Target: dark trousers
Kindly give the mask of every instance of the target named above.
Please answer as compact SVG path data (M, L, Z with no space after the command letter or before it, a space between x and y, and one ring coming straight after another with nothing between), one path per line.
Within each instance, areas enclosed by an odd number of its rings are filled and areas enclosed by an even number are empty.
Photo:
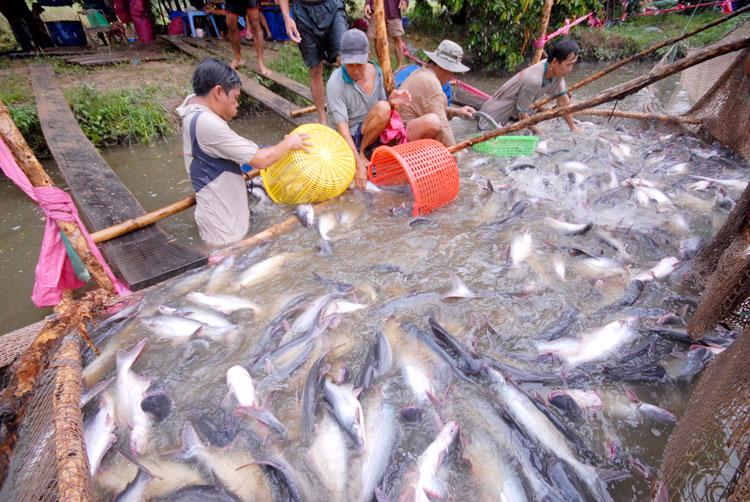
M49 36L41 31L24 0L2 0L0 3L0 13L8 20L16 40L24 51L31 51L35 47L44 47L49 45Z

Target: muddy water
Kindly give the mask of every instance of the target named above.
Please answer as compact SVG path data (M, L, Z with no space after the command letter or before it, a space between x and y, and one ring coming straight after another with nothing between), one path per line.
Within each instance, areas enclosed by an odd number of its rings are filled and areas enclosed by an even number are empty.
M324 493L338 475L351 480L360 458L350 445L340 463L328 462L326 472L315 472L309 450L299 444L300 417L299 396L311 363L324 353L331 368L347 367L354 377L361 371L366 351L380 329L391 339L395 367L360 397L366 410L381 398L398 410L418 403L398 369L408 363L421 365L430 381L441 415L448 420L458 420L468 437L483 433L476 403L495 403L491 390L459 380L439 357L408 335L409 322L426 331L430 315L480 354L521 369L553 376L572 373L553 358L543 358L536 346L545 328L573 308L581 313L570 334L585 333L613 321L638 318L641 322L678 309L686 294L679 282L682 266L661 281L650 281L633 307L605 308L618 300L631 280L666 257L678 256L680 241L696 235L707 241L719 229L739 191L729 188L727 196L713 186L700 192L692 189L694 173L719 178L745 178L740 161L690 138L629 123L583 124L585 135L571 136L560 121L541 125L546 142L532 158L502 159L466 152L458 156L462 182L459 200L417 222L399 213L410 205L409 196L394 191L377 194L347 193L330 208L332 257L321 256L316 229L296 229L261 250L253 259L240 253L237 262L296 252L269 281L243 289L235 284L242 267L232 273L219 291L246 297L259 306L259 312L240 311L230 316L240 329L222 341L201 337L177 343L151 334L140 319L163 305L188 305L187 292L204 290L213 271L210 267L173 280L146 293L139 318L131 319L103 347L103 355L87 369L89 385L112 374L115 353L147 338L146 346L134 369L172 398L170 416L153 427L144 461L163 464L180 446L180 431L189 420L217 443L237 427L266 436L269 432L244 419L237 423L226 400L225 370L234 364L249 365L265 329L286 301L299 293L314 298L332 291L311 274L353 285L356 294L348 298L367 307L343 316L319 336L307 361L273 392L259 393L287 430L287 438L266 440L264 455L287 460L310 482L309 493ZM638 412L629 403L621 379L604 377L602 366L622 367L616 358L653 342L647 359L677 374L684 363L687 348L664 340L637 326L634 339L609 359L585 366L588 376L570 381L572 387L598 392L604 402L603 409L564 423L581 437L593 466L612 471L628 471L630 478L609 484L615 500L644 500L650 495L650 483L633 465L657 468L671 425ZM108 160L148 210L189 194L178 139L157 147L106 152ZM430 402L424 402L421 422L391 421L399 436L390 463L396 467L392 489L398 495L422 451L438 433ZM479 474L451 455L441 471L448 501L480 497ZM688 388L667 382L628 384L641 400L670 410L680 417ZM98 497L108 499L135 476L135 468L110 452L96 481ZM212 482L206 468L184 460L172 484L153 484L152 495L180 489L180 480L194 484ZM276 141L287 126L267 116L262 125L235 124L242 133L267 143ZM547 217L578 223L592 222L595 228L581 236L560 235L544 222ZM442 300L453 272L478 294L478 299ZM188 213L165 223L165 229L190 244L197 239ZM290 209L256 205L254 228L263 228L286 217ZM621 183L634 175L661 191L668 200L640 200L633 188ZM221 453L238 466L247 462L248 431ZM529 255L514 265L508 255L514 239L527 234L531 242ZM524 384L522 388L543 398L563 384ZM553 456L542 448L526 445L525 451L548 466ZM257 383L274 371L260 364L250 372ZM494 224L520 203L526 209L502 224ZM611 260L597 269L581 252ZM455 123L460 136L472 132L468 123ZM127 430L118 432L118 445L127 446ZM573 160L587 164L577 170L564 163ZM316 417L319 423L327 412L321 404ZM622 106L631 106L642 97L633 96ZM712 498L690 490L697 500ZM370 442L383 436L370 434ZM486 191L489 181L496 191Z

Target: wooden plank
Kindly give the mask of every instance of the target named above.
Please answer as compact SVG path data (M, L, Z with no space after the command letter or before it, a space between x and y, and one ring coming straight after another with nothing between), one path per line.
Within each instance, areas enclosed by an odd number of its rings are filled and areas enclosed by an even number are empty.
M30 74L35 95L38 115L47 144L60 171L69 187L84 222L90 231L95 231L146 213L134 196L120 181L117 176L82 132L57 83L52 65L47 64L29 65ZM111 266L133 290L141 289L192 268L206 264L207 258L202 254L185 248L177 244L157 226L151 226L102 244L100 248Z
M250 78L240 72L241 88L243 92L276 113L289 122L296 126L312 122L314 117L306 116L294 118L291 115L292 110L297 110L297 106L263 86L254 79ZM200 60L202 60L212 55L206 51L189 44L179 37L163 36L164 39L169 41L182 51Z
M132 64L135 62L141 62L165 60L169 58L168 56L163 54L145 55L136 55L129 56L102 56L92 57L70 58L65 59L66 62L83 66L93 66L128 63Z
M292 92L312 102L313 98L309 86L303 84L282 74L269 69L270 75L266 76L261 74L257 62L249 58L245 57L245 66L252 71L262 77L270 80ZM205 39L187 37L183 40L190 44L203 49L216 56L221 57L227 54L226 52L217 47L213 44L207 43Z

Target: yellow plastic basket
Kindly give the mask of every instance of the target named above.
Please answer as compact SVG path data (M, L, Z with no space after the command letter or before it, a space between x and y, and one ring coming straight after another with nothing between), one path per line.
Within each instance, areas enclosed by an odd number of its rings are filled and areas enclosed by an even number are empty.
M281 204L299 204L319 202L333 198L344 192L353 180L356 167L353 153L343 138L334 130L320 124L305 124L295 129L291 134L302 133L308 134L313 145L309 154L302 150L291 151L278 161L260 173L268 194L274 202Z

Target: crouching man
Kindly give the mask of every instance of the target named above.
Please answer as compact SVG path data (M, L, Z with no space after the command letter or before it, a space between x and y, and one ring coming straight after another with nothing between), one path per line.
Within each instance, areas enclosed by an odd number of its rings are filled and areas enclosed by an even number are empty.
M411 98L407 90L395 90L386 98L382 72L378 66L368 61L369 43L366 35L361 30L353 29L344 33L340 45L341 67L334 70L329 79L326 88L329 121L344 138L354 153L356 164L355 184L360 189L364 189L367 179L366 169L369 157L373 149L380 144L396 144L434 136L440 128L436 120L411 129L407 136L407 130L396 111L398 107L409 103ZM418 118L414 120L419 124L423 121Z
M183 132L183 150L186 168L196 195L195 218L201 239L211 246L224 246L240 240L248 233L250 216L245 179L240 166L251 163L254 169L265 169L291 150L300 149L307 150L310 145L308 135L300 134L288 135L277 145L260 148L253 142L235 133L226 123L237 115L240 86L240 78L236 71L224 62L214 59L206 59L197 66L192 78L193 94L189 95L176 110L182 118Z

